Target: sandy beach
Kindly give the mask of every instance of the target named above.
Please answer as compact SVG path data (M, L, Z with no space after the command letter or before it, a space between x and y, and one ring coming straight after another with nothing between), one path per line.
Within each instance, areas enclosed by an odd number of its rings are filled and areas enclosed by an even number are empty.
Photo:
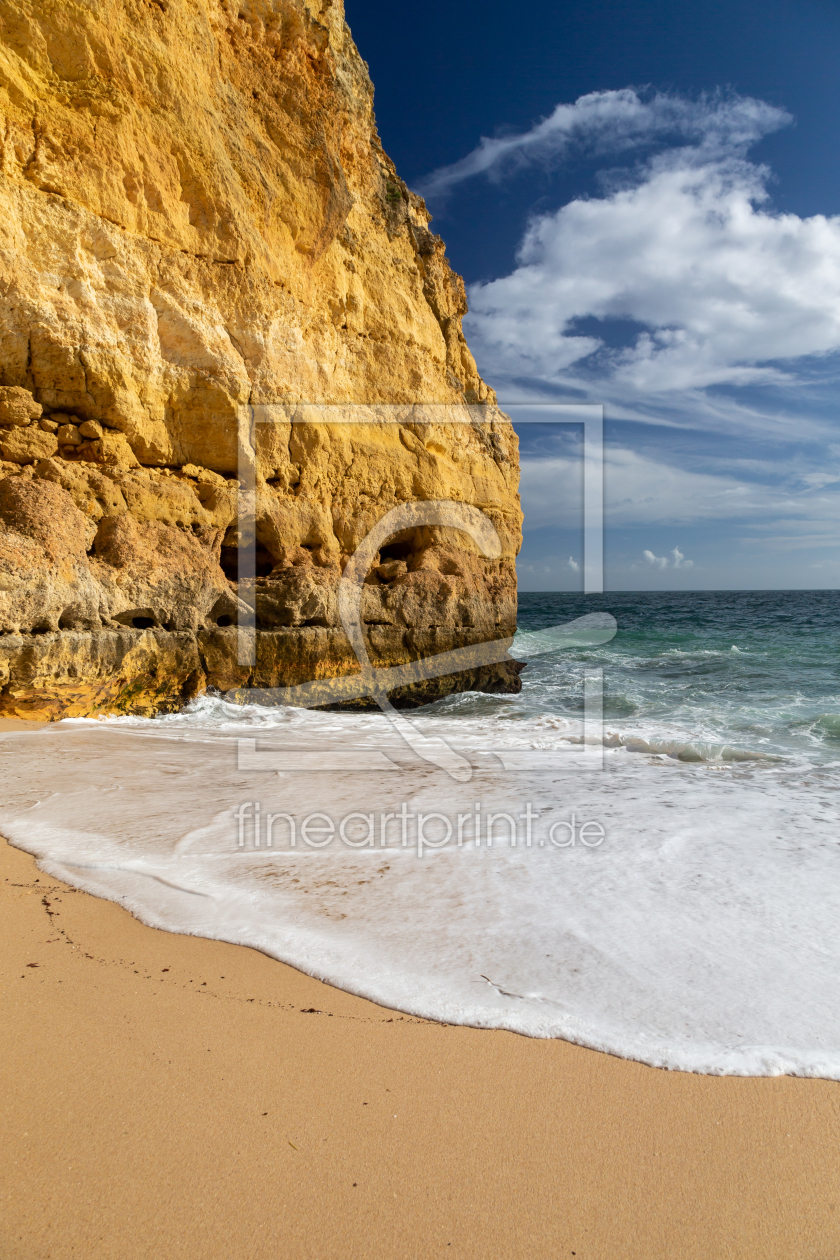
M717 1078L658 1070L564 1043L420 1021L338 991L247 948L148 929L117 905L69 888L40 871L31 857L2 842L3 1061L2 1255L10 1260L162 1256L199 1258L491 1256L594 1260L829 1258L840 1254L840 1092L836 1083L788 1078Z
M379 5L361 0L0 0L0 1002L0 1260L840 1260L840 198L831 118L840 114L840 3L577 3Z

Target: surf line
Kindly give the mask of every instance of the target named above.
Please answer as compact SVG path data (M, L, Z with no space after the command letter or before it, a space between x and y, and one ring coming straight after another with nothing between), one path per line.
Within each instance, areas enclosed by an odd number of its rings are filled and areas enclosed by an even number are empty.
M428 737L417 730L390 702L389 693L402 686L510 660L509 654L515 635L469 645L398 666L373 667L363 633L361 604L364 581L377 554L388 538L407 529L430 525L458 529L468 534L487 558L499 559L502 545L494 525L482 511L468 504L444 500L401 504L387 512L364 538L345 567L338 588L339 618L360 666L360 673L317 680L286 688L252 689L236 688L224 697L235 703L252 703L312 708L367 697L373 698L402 738L421 758L442 768L455 779L466 783L472 776L472 765L438 736ZM610 613L594 613L531 635L537 649L528 655L540 655L565 647L592 646L610 641L618 628Z

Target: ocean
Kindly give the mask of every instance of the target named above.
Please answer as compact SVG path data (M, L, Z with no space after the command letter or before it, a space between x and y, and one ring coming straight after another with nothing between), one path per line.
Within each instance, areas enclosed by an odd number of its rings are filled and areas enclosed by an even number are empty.
M823 764L840 756L840 591L759 591L620 593L591 596L533 593L519 595L519 630L536 630L598 611L611 612L620 626L616 638L597 653L576 652L574 659L544 658L533 662L523 676L527 710L533 714L562 711L572 717L579 702L580 669L589 661L605 668L604 718L608 725L646 737L684 741L714 759L724 747L762 755L782 755Z
M420 1017L568 1040L665 1068L744 1075L800 1074L840 1079L840 591L522 594L513 656L527 661L521 696L464 694L403 715L411 734L380 712L318 712L204 696L173 716L64 721L40 731L0 735L3 790L0 831L57 878L123 904L151 925L250 945L339 987ZM610 631L572 648L555 629L581 617ZM458 773L423 755L423 748L450 748Z

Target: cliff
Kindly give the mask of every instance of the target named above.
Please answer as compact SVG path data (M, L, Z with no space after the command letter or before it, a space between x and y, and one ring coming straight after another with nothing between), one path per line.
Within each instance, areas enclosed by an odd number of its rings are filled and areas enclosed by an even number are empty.
M477 371L460 329L466 298L422 203L399 179L376 134L371 82L336 0L5 0L0 11L0 578L0 713L35 716L174 708L207 686L271 686L355 671L358 665L336 617L335 592L343 566L378 518L398 503L447 498L477 506L492 520L502 544L501 558L489 560L459 531L428 527L404 531L374 558L363 605L372 662L384 666L514 633L515 556L520 540L516 436ZM256 581L238 585L240 550L250 541L238 523L243 426L256 415L274 422L257 426ZM507 661L413 687L397 698L409 704L462 688L518 690L516 668ZM256 664L238 664L235 624L256 608ZM317 404L345 404L343 425Z

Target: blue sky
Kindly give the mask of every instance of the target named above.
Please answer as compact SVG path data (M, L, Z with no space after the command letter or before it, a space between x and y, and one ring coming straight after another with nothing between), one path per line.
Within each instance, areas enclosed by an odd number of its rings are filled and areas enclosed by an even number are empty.
M840 108L840 6L823 0L638 3L533 1L527 8L468 0L396 9L377 0L348 0L347 17L376 85L376 113L382 141L408 183L426 196L452 261L467 281L471 310L464 327L483 373L504 401L603 401L607 414L606 567L608 589L840 587L840 174L836 135ZM580 582L578 436L560 429L522 432L526 534L519 568L522 589L578 589Z

